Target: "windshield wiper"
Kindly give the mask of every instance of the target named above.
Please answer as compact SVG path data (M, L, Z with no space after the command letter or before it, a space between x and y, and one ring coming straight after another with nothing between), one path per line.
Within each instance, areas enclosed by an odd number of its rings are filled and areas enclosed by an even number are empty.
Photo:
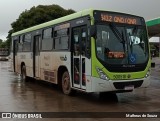
M109 26L117 38L120 42L121 44L122 42L123 48L124 54L126 50L125 45L124 34L122 30L122 35L113 23L110 23Z

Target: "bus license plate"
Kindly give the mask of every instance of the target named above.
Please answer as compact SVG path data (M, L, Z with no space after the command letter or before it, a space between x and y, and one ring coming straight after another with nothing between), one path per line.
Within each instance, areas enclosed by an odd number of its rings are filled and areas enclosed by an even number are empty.
M133 90L134 88L134 86L132 85L128 86L125 86L124 90Z

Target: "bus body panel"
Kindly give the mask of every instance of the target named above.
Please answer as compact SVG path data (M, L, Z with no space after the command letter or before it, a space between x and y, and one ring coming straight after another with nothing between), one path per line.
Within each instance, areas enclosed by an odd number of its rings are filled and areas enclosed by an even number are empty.
M41 52L40 55L40 79L49 81L53 83L57 83L56 84L58 83L57 76L59 67L62 66L66 67L66 68L70 74L71 72L71 66L70 68L71 64L71 57L70 59L71 53L69 52Z
M21 53L17 53L17 65L16 63L17 67L17 70L15 71L21 74L21 69L23 64L23 62L26 68L26 72L27 76L32 77L33 77L33 61L32 60L33 56L31 52L19 52Z
M13 53L11 51L9 56L10 60L9 58L10 67L10 71L14 71L14 70L13 57Z

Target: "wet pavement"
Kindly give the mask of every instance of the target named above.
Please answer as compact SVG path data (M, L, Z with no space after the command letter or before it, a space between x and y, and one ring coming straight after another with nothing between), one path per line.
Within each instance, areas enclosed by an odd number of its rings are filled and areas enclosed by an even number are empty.
M16 74L10 71L10 66L9 62L0 62L0 112L160 112L160 66L160 62L158 58L154 59L156 66L154 69L151 69L151 84L148 88L144 88L136 89L132 92L124 93L120 93L115 96L111 96L113 97L108 96L108 99L99 99L99 94L92 94L78 93L74 96L70 97L63 94L56 85L50 84L34 81L23 82ZM56 121L79 121L83 120L92 121L104 121L109 120L116 121L135 121L133 120L139 121L143 120L144 121L152 121L150 120L159 121L160 118L130 118L96 118L91 116L85 119L81 118L71 118L56 118L48 119L50 118L42 119L19 119L24 121L51 121L49 120ZM18 119L7 119L11 121L17 121ZM6 121L6 119L0 119L0 121Z

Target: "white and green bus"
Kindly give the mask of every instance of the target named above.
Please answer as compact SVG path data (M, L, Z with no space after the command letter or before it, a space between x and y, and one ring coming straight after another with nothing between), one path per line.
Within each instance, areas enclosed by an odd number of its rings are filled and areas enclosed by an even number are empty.
M23 79L30 77L60 85L64 93L68 95L77 90L87 92L111 92L109 91L120 92L131 91L136 88L141 87L146 87L150 84L149 78L151 61L150 58L148 36L144 18L138 16L116 12L96 10L89 9L47 22L12 34L12 50L11 54L13 63L13 70L18 73L21 74Z

